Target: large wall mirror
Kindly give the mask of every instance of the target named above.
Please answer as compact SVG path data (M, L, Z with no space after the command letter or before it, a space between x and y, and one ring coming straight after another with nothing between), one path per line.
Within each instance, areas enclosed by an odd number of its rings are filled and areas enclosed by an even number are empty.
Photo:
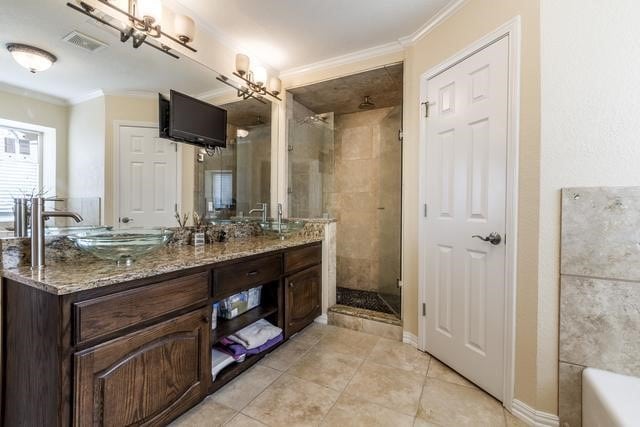
M22 0L3 5L0 20L1 35L0 72L0 237L12 236L14 198L38 194L63 200L50 202L52 208L79 211L84 218L83 225L105 224L123 228L135 226L175 226L175 212L197 212L211 219L246 215L255 203L270 201L271 108L271 104L250 99L221 105L229 111L227 148L211 153L193 146L158 138L158 93L167 94L172 89L217 105L216 99L231 89L218 80L218 72L188 57L183 51L173 50L175 58L147 45L133 48L131 40L123 44L120 32L55 0ZM5 46L9 43L23 43L44 49L56 56L57 60L47 71L33 73L17 63ZM49 225L54 226L67 220L52 220Z

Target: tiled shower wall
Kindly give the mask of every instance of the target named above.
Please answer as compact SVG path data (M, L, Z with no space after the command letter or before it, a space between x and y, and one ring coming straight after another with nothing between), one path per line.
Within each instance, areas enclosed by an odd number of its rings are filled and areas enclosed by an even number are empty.
M328 210L337 220L337 281L339 285L348 288L381 292L387 294L398 293L396 282L400 270L401 163L402 149L397 137L401 124L401 107L390 107L335 116L335 173L332 191L328 196Z
M619 373L640 376L640 187L624 188L581 188L565 189L562 194L561 302L560 307L559 378L559 409L562 427L577 427L581 425L581 375L584 367L594 367Z

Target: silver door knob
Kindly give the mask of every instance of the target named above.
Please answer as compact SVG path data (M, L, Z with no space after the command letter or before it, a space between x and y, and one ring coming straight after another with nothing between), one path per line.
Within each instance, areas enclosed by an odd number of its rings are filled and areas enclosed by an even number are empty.
M496 232L493 232L488 235L489 236L483 237L479 235L473 235L472 238L477 238L485 242L491 243L493 245L498 245L502 242L502 238L500 234Z
M126 224L130 222L133 222L133 218L126 217L122 217L121 220L122 223Z

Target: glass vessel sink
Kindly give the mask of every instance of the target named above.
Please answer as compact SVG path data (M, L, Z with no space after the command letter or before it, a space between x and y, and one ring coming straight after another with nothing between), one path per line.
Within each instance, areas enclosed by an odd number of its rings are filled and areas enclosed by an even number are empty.
M291 235L301 230L305 226L305 221L299 220L292 220L282 219L280 228L276 219L270 219L266 222L261 222L259 223L262 230L265 235L274 236L280 236L283 238L289 237Z
M136 229L116 230L110 230L95 232L90 231L67 236L79 248L88 252L101 259L114 261L119 265L130 265L137 259L154 251L165 245L173 234L173 231L159 228L140 228Z
M45 227L45 236L65 236L89 232L95 233L98 232L103 232L112 230L112 226L84 226L80 225L76 226L56 227Z

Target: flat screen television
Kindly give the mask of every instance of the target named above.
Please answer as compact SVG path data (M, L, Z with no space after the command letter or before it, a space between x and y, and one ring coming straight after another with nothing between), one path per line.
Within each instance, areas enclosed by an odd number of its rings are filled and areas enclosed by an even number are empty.
M227 129L227 113L224 109L175 91L171 89L169 100L159 93L159 105L160 137L207 148L220 147L226 147Z

